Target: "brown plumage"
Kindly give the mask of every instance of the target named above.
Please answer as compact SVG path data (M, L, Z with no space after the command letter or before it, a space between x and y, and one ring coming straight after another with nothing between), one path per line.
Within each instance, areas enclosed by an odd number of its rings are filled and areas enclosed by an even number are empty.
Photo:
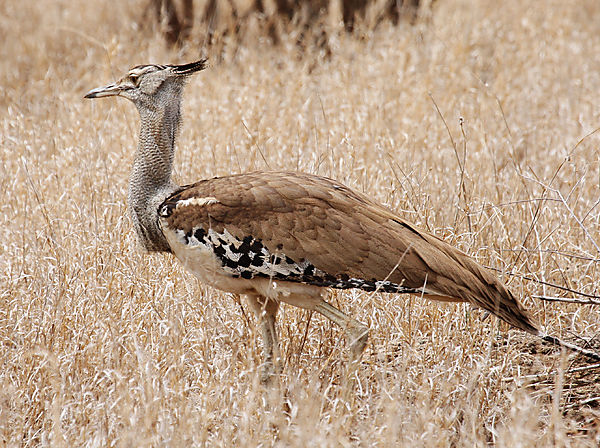
M184 65L153 65L137 66L116 83L90 91L85 98L122 96L134 102L141 116L140 140L129 182L129 211L140 242L149 251L171 252L202 281L222 290L245 295L261 323L266 358L265 377L270 378L279 355L275 321L279 303L283 302L318 312L344 328L350 336L353 358L358 360L367 342L368 329L364 325L327 303L323 298L324 288L358 288L368 291L410 293L436 300L467 302L490 312L518 328L599 359L598 355L540 333L520 304L497 278L467 255L438 238L420 230L369 198L331 179L307 174L288 172L258 172L204 180L181 188L171 181L175 139L180 123L180 104L183 87L188 76L205 68L204 60Z
M257 172L205 180L184 188L166 200L164 204L173 208L173 213L162 219L163 231L181 230L187 234L194 228L212 229L219 234L226 230L240 240L248 236L261 240L271 253L278 253L297 261L307 260L320 270L338 279L348 277L366 280L389 281L410 289L421 290L426 297L437 300L469 302L494 314L516 327L534 334L538 333L527 313L509 291L488 271L475 262L467 255L438 238L420 230L367 197L331 179L312 175L289 172ZM176 208L177 202L206 197L216 198L213 203Z

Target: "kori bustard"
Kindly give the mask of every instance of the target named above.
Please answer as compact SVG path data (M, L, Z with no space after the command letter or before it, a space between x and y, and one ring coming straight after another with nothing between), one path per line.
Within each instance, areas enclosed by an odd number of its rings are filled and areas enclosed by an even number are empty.
M183 65L143 65L134 67L118 82L89 91L84 98L119 96L129 99L137 106L141 119L139 143L129 181L128 209L141 245L149 251L171 252L203 282L223 291L244 295L261 323L265 357L265 378L275 371L279 354L275 317L281 302L317 312L347 330L353 362L358 361L367 343L368 328L325 301L324 288L352 288L389 293L409 293L440 301L468 302L493 314L519 329L582 352L597 360L598 355L541 333L518 301L497 278L467 255L438 238L422 231L364 195L328 178L295 172L255 172L203 180L189 186L177 186L171 179L175 142L180 122L180 105L185 81L190 75L206 68L206 59Z

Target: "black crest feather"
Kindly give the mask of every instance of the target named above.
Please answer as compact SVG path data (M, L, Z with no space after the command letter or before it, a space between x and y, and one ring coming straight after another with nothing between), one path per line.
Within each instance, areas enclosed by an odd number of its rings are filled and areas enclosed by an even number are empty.
M175 74L188 75L207 68L207 60L208 59L204 58L197 61L186 64L178 65L170 65L170 66Z

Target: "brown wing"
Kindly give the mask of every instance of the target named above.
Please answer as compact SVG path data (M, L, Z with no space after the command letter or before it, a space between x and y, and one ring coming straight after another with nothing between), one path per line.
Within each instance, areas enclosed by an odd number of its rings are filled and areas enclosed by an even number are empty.
M178 229L187 234L200 227L207 231L211 229L220 234L226 231L239 240L249 237L260 241L270 253L282 254L299 263L308 261L317 269L336 279L361 279L371 283L387 281L409 290L423 291L430 299L468 301L493 313L521 329L535 334L539 332L528 318L527 313L498 279L463 253L438 238L421 231L363 195L327 178L290 172L257 172L207 180L186 187L165 201L161 207L161 214L168 228Z

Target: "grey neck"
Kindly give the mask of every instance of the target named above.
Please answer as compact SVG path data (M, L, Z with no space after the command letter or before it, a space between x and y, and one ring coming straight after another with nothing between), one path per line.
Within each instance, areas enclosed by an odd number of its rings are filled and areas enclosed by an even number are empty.
M180 121L179 97L165 106L155 109L138 105L141 121L139 143L129 181L128 204L129 211L139 240L143 247L149 251L165 251L170 252L170 248L159 226L158 219L158 209L161 203L178 188L171 180L175 140Z

